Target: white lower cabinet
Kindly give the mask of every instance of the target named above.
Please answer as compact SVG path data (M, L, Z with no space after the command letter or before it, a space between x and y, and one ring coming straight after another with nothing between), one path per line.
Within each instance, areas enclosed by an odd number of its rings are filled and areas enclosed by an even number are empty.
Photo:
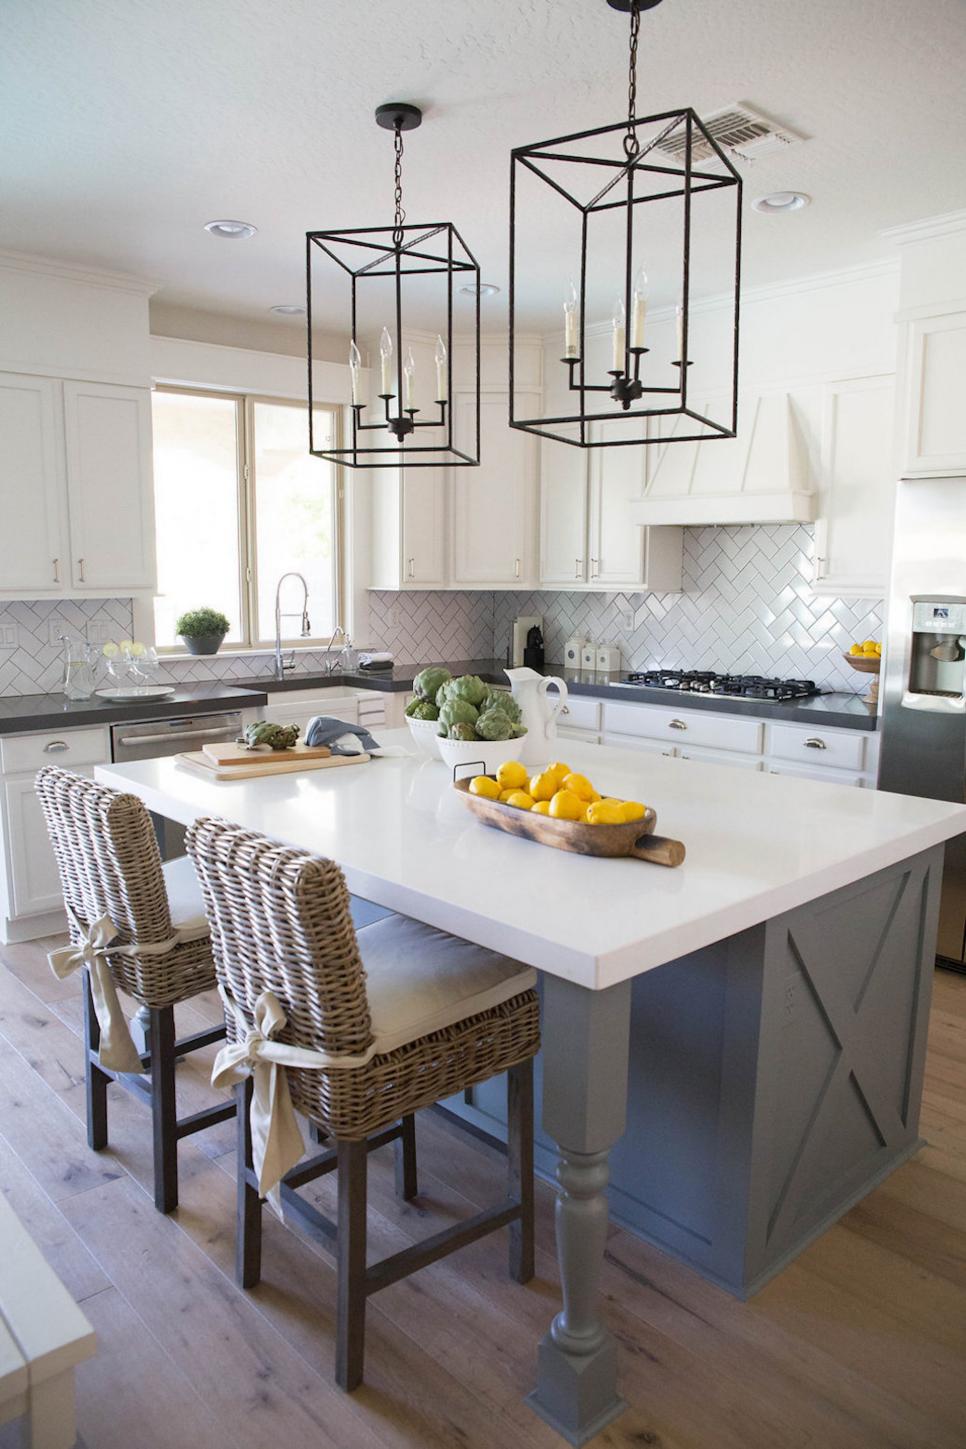
M697 749L690 747L683 747L677 750L678 758L685 760L701 761L714 764L725 764L733 767L759 771L761 767L759 758L739 755L735 753L722 750Z
M35 791L33 776L4 781L5 842L7 847L12 917L27 917L62 908L63 902L56 862L50 845L39 799ZM88 778L93 775L92 767L84 767L75 772Z
M636 735L626 735L611 733L605 733L602 737L602 743L617 748L624 748L671 757L676 756L676 751L673 745L665 744L659 741Z
M780 762L768 761L764 767L769 774L811 779L828 783L861 787L874 787L874 782L869 781L861 775L843 770L797 767Z
M269 695L269 702L262 710L261 717L273 723L286 724L297 724L303 738L310 720L317 716L328 716L371 729L389 724L387 702L395 698L380 691L361 690L340 692L337 686L330 690L314 689L278 692Z

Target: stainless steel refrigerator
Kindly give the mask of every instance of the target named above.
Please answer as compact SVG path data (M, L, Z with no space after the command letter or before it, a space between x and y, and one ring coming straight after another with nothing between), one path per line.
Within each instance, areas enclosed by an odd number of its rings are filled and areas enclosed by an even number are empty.
M900 480L897 492L896 523L884 668L883 710L879 778L880 789L937 799L966 802L966 477ZM936 964L966 973L966 835L947 843Z

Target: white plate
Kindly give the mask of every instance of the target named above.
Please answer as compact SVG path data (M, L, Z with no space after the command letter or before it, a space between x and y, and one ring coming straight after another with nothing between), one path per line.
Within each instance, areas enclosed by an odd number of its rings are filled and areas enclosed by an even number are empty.
M173 695L177 691L174 686L131 686L99 689L95 691L98 697L117 701L151 699L159 699Z

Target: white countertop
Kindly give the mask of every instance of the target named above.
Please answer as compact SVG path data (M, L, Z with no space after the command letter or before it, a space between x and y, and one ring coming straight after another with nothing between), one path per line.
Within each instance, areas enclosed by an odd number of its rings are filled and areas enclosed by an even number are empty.
M204 815L218 816L341 863L351 892L596 990L650 969L865 877L966 831L966 806L750 771L568 740L559 742L556 754L589 775L602 792L640 800L658 810L658 832L684 840L688 854L684 865L672 870L633 860L610 860L573 855L510 836L479 823L452 790L445 766L423 758L379 759L358 767L221 783L204 781L172 758L96 767L99 782L140 795L150 809L186 824ZM411 745L408 730L380 731L380 742Z

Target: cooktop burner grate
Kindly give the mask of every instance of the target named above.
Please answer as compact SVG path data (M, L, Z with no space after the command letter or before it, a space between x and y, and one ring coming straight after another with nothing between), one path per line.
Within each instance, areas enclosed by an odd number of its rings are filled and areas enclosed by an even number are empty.
M725 697L783 701L807 698L821 693L813 680L780 679L754 675L736 675L702 671L658 670L628 673L622 682L628 685Z

